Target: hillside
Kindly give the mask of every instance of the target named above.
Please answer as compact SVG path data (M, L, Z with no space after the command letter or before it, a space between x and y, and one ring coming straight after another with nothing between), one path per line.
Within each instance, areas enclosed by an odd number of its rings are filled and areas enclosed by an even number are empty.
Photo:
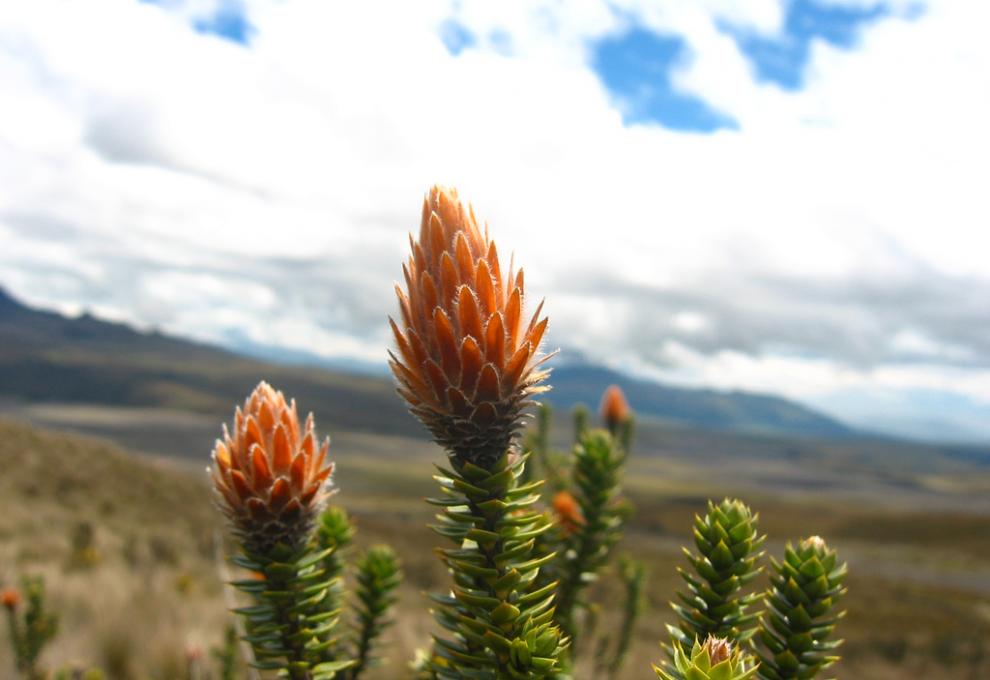
M103 406L162 407L226 417L234 403L239 402L260 379L267 379L311 409L326 426L345 426L354 430L378 431L384 428L391 432L419 435L421 430L395 396L389 380L301 367L281 366L235 355L222 349L156 333L142 333L122 324L106 322L85 314L75 319L26 307L0 291L0 399L36 402L99 404Z
M421 431L395 396L389 378L319 368L275 364L243 356L222 349L156 333L142 333L122 324L107 322L86 314L75 319L27 307L0 290L0 398L37 402L72 402L118 406L175 408L222 415L261 378L268 379L316 412L322 423L365 431L381 431L421 436ZM676 388L638 380L605 368L579 363L562 363L555 368L550 402L567 408L579 402L595 407L603 389L611 383L621 384L640 415L707 429L833 437L849 436L853 432L843 424L783 398L749 393Z
M204 473L205 445L193 470L177 463L133 455L101 440L47 431L0 419L0 588L26 573L45 575L53 604L62 617L61 632L43 658L46 665L97 664L116 680L172 680L185 677L185 651L213 647L229 619L214 554L219 515L211 505ZM987 474L966 470L967 480L982 479L982 490L963 491L938 483L939 492L959 499L957 507L939 507L922 487L930 475L894 479L903 493L891 495L888 489L861 494L859 502L842 502L831 483L820 484L799 495L780 493L778 488L750 489L744 495L763 515L762 529L771 535L775 553L785 538L821 532L838 546L852 567L842 635L848 640L837 677L883 680L920 676L929 679L987 677L988 662L982 651L986 638L990 554L984 537L990 528L985 499ZM427 529L434 511L421 500L435 488L430 477L435 448L406 439L366 435L338 438L334 447L339 493L333 501L346 507L359 527L358 547L386 541L399 551L406 576L397 611L398 624L389 630L383 649L388 662L368 680L403 677L405 664L433 630L424 593L449 586L443 567L430 548L441 540ZM628 677L640 677L660 653L657 644L673 614L665 602L681 583L675 568L684 561L678 546L690 540L691 519L711 496L742 492L740 468L713 479L713 467L720 471L731 465L731 452L717 453L714 466L684 440L657 456L633 456L625 490L637 509L622 548L650 564L648 610L635 630ZM745 467L751 477L760 477L772 468L755 459ZM0 644L0 677L11 677L7 647ZM75 547L84 528L93 535L81 560ZM845 473L857 479L883 481L854 467ZM615 611L602 612L602 625L614 625ZM655 444L641 439L636 448L646 451Z

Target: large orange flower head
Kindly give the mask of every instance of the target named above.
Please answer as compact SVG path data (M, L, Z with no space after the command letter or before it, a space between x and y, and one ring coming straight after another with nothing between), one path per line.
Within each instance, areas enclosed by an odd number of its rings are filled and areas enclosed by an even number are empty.
M333 465L327 459L329 438L319 443L311 413L301 429L294 400L287 404L284 394L262 381L235 412L232 435L224 424L222 440L217 440L213 453L212 477L220 506L229 519L248 553L265 554L277 543L281 542L294 549L302 548L311 533L317 516L325 504Z
M472 209L459 199L455 190L434 186L425 199L418 242L410 239L412 254L403 270L407 290L396 287L401 312L399 323L390 319L398 350L389 361L401 395L439 443L459 459L488 467L508 450L521 424L521 413L531 396L548 388L539 386L549 372L538 368L546 357L538 351L548 320L540 317L542 302L528 321L524 319L524 278L522 269L503 274L494 242L479 227Z

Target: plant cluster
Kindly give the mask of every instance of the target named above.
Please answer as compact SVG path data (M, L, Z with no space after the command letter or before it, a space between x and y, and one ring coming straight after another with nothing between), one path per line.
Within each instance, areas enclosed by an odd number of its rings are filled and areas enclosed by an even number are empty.
M585 406L574 409L574 442L566 452L552 446L553 410L545 403L536 410L536 425L521 439L527 408L550 387L541 344L548 322L540 304L527 315L524 270L504 265L494 242L455 191L434 186L424 201L420 227L396 290L400 313L390 321L396 349L388 354L399 394L445 452L445 464L437 466L434 531L445 544L436 551L449 575L449 589L430 595L437 634L411 665L417 680L560 680L580 676L618 679L645 603L646 565L615 554L632 512L622 493L623 477L633 443L634 417L621 389L612 385L601 398L599 429ZM232 609L239 617L212 652L221 679L238 677L240 654L256 672L294 680L357 680L379 660L375 648L389 624L402 576L399 559L389 546L374 546L352 558L355 529L344 509L328 503L334 491L328 439L320 440L312 414L300 421L296 403L263 381L248 396L213 447L210 475L217 505L226 518L239 550L230 560L243 571L229 583L245 600ZM663 680L811 679L836 662L835 605L845 592L846 567L822 539L814 536L786 546L782 560L770 560L770 589L758 592L766 537L759 533L759 517L740 500L725 499L694 519L693 548L684 550L688 566L679 570L684 586L671 604L676 617L655 674ZM22 589L0 592L19 674L30 680L47 677L37 664L40 653L57 631L57 617L47 609L42 581L25 578ZM90 567L98 561L90 525L80 525L73 544L73 566ZM622 592L617 619L603 617L602 594ZM202 653L189 655L190 668L200 668Z

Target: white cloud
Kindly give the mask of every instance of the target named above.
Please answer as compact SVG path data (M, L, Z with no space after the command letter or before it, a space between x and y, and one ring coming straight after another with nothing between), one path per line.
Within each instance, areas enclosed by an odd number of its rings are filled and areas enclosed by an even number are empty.
M631 338L629 332L651 308L642 301L611 300L581 287L582 281L599 276L655 296L687 295L721 301L781 323L818 319L863 344L884 324L844 297L805 299L787 281L841 289L849 281L899 282L922 270L990 286L985 262L990 246L990 209L984 198L985 159L990 157L990 48L982 33L988 10L978 3L932 3L918 19L890 18L868 26L853 52L814 43L806 88L794 94L754 79L750 63L714 22L728 21L771 36L781 29L781 2L623 2L617 12L604 2L460 3L261 1L246 3L255 32L249 49L190 29L189 18L209 15L213 3L176 3L168 10L128 0L81 3L40 1L0 6L0 263L3 283L35 303L104 305L135 321L205 338L221 337L236 327L257 342L278 341L330 355L373 355L388 337L374 322L392 310L391 288L424 190L434 181L456 183L490 222L504 249L516 249L535 293L548 296L553 343L583 347L599 357L638 366L650 360L657 374L695 383L762 389L808 398L853 386L932 387L990 401L984 382L990 354L980 355L981 370L967 374L945 364L902 364L882 357L865 366L823 351L803 358L774 352L774 337L756 337L754 349L673 350L668 337ZM706 135L680 134L651 126L623 127L620 113L588 65L587 41L620 30L629 16L685 38L693 56L675 76L675 83L740 121L741 131ZM908 320L895 322L887 345L938 358L953 342ZM674 306L667 326L713 343L725 329L703 309ZM439 25L453 15L479 37L479 46L452 57L439 39ZM283 305L247 303L243 284L270 291ZM511 38L508 53L491 37L500 32ZM304 287L290 262L307 263ZM660 350L646 358L640 347L650 341Z

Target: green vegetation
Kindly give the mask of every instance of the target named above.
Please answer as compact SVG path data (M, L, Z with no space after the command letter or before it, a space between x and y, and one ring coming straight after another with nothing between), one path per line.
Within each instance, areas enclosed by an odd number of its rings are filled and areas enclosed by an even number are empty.
M61 631L40 657L45 667L96 666L121 679L182 677L188 645L219 646L228 621L224 593L214 556L214 537L221 520L213 509L201 463L191 466L127 453L101 441L0 421L0 585L17 585L21 574L44 574L53 608L60 613ZM777 484L737 473L734 488L720 476L712 483L712 458L698 458L692 447L678 451L679 431L671 429L664 468L656 467L641 436L626 475L626 494L637 509L620 548L649 566L645 614L634 629L625 669L646 668L655 660L658 629L676 618L664 603L681 584L674 567L683 560L679 546L688 540L694 514L704 510L706 500L747 489L747 499L761 510L761 529L774 538L820 532L856 566L846 581L843 660L832 669L831 676L882 680L915 677L976 680L990 674L990 544L990 518L980 495L954 490L933 495L920 483L874 501L836 502L833 489L812 490L800 497L779 494ZM338 432L335 438L337 478L342 490L334 502L346 505L361 530L354 539L359 550L386 541L405 559L394 627L384 632L385 667L368 670L367 678L392 679L427 639L431 628L422 621L423 591L441 589L447 577L433 555L420 550L432 541L421 499L431 492L431 481L420 474L437 453L419 440ZM67 570L75 527L81 519L91 521L102 560L89 571ZM619 580L603 579L590 586L589 597L610 602L624 602L626 588ZM622 626L622 612L616 606L600 615L599 629ZM879 489L882 483L868 467L849 472ZM0 645L0 669L13 668L9 650ZM969 472L973 485L989 476L977 468ZM753 443L741 438L738 449L747 450ZM557 429L569 436L567 423ZM772 554L784 548L770 544Z

